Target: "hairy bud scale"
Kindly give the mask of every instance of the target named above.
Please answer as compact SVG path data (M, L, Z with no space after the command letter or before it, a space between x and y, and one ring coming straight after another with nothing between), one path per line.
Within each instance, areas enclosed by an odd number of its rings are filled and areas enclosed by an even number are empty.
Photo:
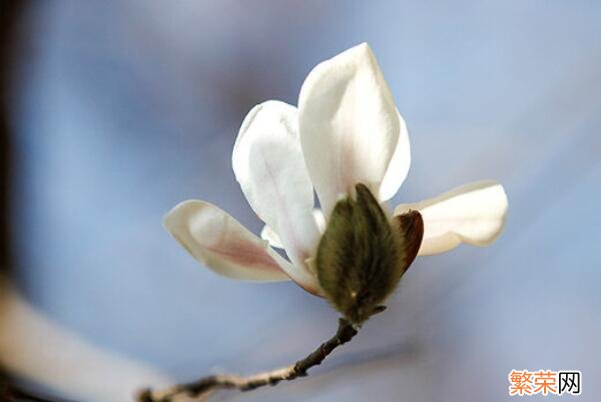
M330 302L350 321L358 325L380 310L380 306L396 287L401 277L416 256L423 237L423 221L418 211L410 211L390 221L378 202L365 185L359 183L356 187L356 198L348 197L337 203L329 219L327 227L318 247L315 263L318 278L321 286Z

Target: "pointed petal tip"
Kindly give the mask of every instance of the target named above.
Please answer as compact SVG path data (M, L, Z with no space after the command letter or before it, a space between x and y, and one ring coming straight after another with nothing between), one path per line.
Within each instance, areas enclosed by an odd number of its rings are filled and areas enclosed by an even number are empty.
M351 51L364 53L366 56L370 57L374 57L374 54L368 42L362 42L352 47L347 50L349 52Z

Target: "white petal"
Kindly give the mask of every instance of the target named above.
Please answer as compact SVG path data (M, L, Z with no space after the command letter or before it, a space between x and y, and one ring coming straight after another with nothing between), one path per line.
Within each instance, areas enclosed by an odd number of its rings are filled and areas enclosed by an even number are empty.
M507 195L501 185L491 181L481 181L459 187L432 199L413 204L400 204L395 210L395 216L411 209L420 211L424 220L424 238L418 255L430 255L444 252L454 248L462 242L477 246L486 246L493 242L501 232L504 224L508 207Z
M324 232L326 228L326 220L324 215L321 209L314 209L313 212L313 216L315 220L317 226L320 233Z
M273 247L279 248L283 248L281 241L278 234L270 227L265 224L261 232L261 237L265 240ZM318 229L320 233L324 233L326 226L326 222L323 213L320 209L313 209L313 216Z
M298 267L305 270L307 275L312 275L305 266L306 259L313 256L317 245L319 234L312 216L314 200L313 189L305 165L298 134L298 113L295 107L277 101L268 101L253 108L244 120L235 144L232 158L234 171L244 193L255 213L277 233L291 260Z
M328 216L340 195L352 193L355 184L362 182L377 194L398 142L400 122L392 97L375 58L367 44L361 44L321 63L312 70L303 84L299 99L299 123L303 152L310 176L326 216Z
M261 238L267 241L273 247L279 248L282 249L284 248L282 244L278 234L269 226L265 224L261 232Z
M267 243L251 233L232 217L221 209L207 202L196 200L188 200L177 205L164 217L164 225L174 238L197 260L219 274L235 279L269 281L290 279L294 271L292 266L267 245Z
M379 189L379 201L387 201L395 195L407 176L410 167L411 161L410 145L407 127L403 117L398 113L400 126L398 141L393 155Z

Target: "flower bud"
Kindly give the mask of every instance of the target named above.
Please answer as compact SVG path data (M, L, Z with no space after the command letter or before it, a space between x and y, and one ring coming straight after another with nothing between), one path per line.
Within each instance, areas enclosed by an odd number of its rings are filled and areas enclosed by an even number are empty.
M330 302L352 323L360 324L379 311L382 304L394 290L403 274L415 258L423 237L423 223L421 215L416 211L411 211L390 220L368 188L362 184L356 184L356 198L348 197L338 202L332 212L326 229L319 244L315 261L315 267L320 284Z

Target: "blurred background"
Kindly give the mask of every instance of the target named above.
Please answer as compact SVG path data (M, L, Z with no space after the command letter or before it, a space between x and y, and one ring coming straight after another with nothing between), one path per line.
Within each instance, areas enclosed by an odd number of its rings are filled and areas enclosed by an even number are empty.
M0 291L20 299L22 309L0 315L0 360L7 373L53 395L97 401L126 400L138 383L137 367L153 380L182 381L221 371L247 373L292 363L334 332L338 315L323 301L306 293L292 283L256 284L227 280L198 265L161 227L162 216L179 201L197 197L221 206L257 234L261 227L234 178L229 158L242 118L253 105L271 98L295 104L304 77L315 64L365 40L371 45L409 128L413 160L408 178L391 204L420 200L470 181L489 178L504 184L511 204L506 230L492 247L481 249L464 246L444 255L420 258L404 278L387 311L369 321L356 339L304 379L251 393L220 392L212 401L509 401L507 374L513 369L582 370L582 401L600 400L594 384L601 373L601 269L599 249L601 242L601 2L592 1L458 1L454 2L244 1L147 1L81 2L65 1L3 2L2 115L2 265L13 286ZM85 351L80 357L63 339L71 339ZM32 314L46 324L27 328ZM50 327L67 337L52 337Z

